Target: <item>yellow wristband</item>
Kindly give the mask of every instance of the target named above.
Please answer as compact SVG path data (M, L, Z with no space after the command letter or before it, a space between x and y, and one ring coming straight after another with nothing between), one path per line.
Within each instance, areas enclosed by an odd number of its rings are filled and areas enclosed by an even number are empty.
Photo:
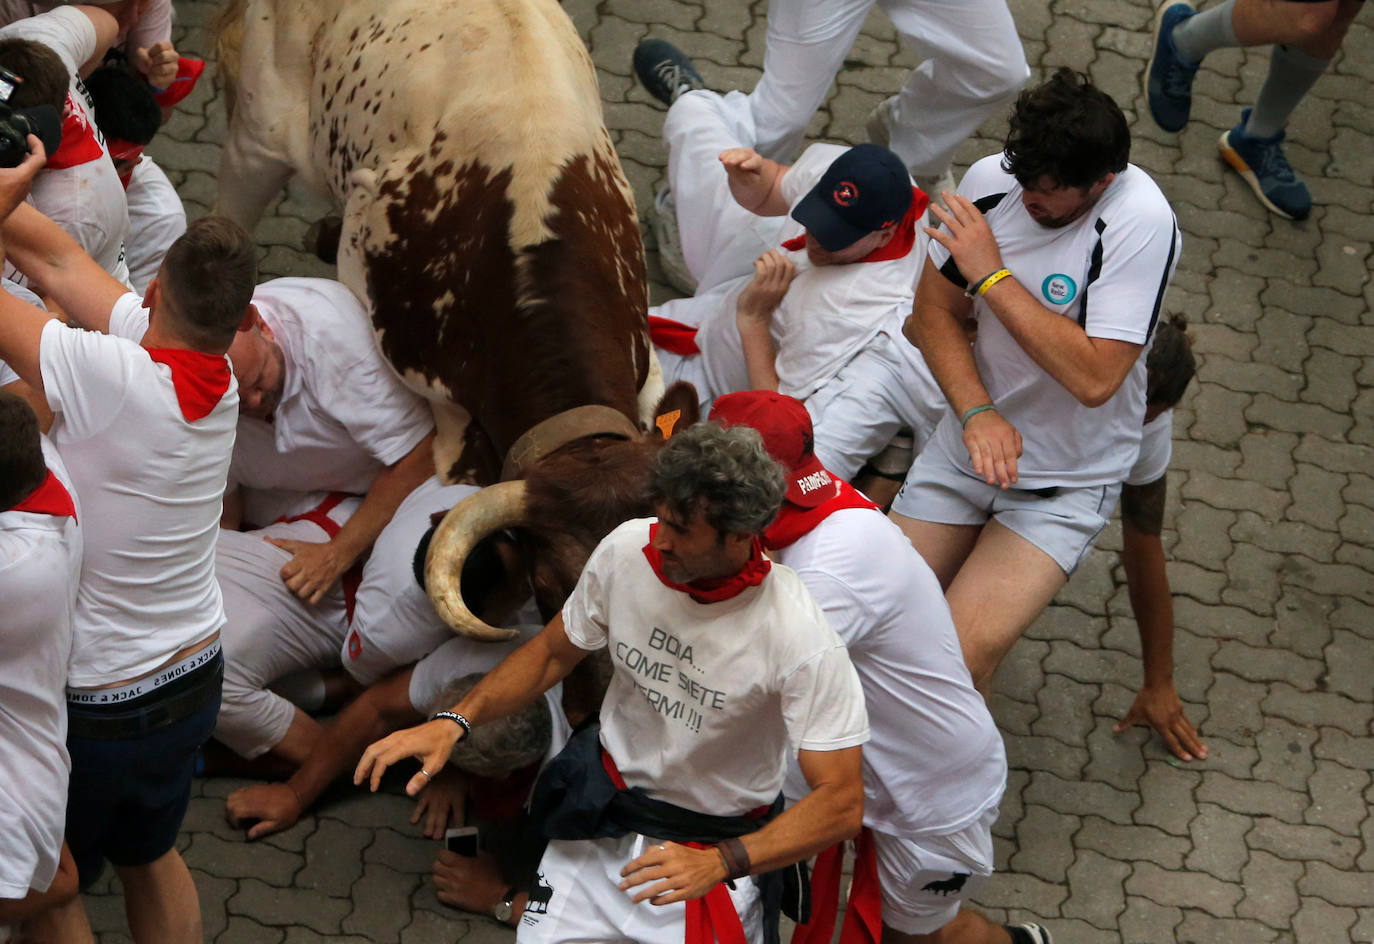
M1008 269L1003 268L989 276L978 286L977 293L980 295L985 295L989 289L1003 279L1012 275Z

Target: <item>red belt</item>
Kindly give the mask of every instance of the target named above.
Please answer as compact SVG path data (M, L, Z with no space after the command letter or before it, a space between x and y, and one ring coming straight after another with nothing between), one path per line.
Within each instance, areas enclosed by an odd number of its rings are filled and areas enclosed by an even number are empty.
M340 492L331 492L316 508L295 516L279 518L275 523L293 523L299 521L309 521L323 530L331 540L336 537L342 526L328 516L341 502L353 496ZM342 575L340 582L345 601L347 622L351 623L356 605L356 595L361 582L363 564L358 561Z
M865 826L855 839L856 862L839 944L879 944L882 935L881 894L877 874L875 850L871 831ZM832 940L838 905L844 846L843 841L823 851L817 856L812 873L812 919L809 923L797 926L791 939L791 944L828 944Z

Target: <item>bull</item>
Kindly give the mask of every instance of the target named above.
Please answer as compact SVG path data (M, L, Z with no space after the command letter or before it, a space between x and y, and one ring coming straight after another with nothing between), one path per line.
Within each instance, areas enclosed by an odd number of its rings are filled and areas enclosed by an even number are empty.
M502 639L513 634L478 621L462 602L457 577L466 554L484 535L513 524L525 527L535 594L547 616L563 603L595 542L621 520L642 512L641 480L659 434L645 436L663 385L647 334L647 291L641 238L632 194L604 124L594 67L571 22L555 0L231 0L218 17L220 71L234 91L216 209L251 229L292 174L343 209L338 251L339 278L365 302L380 349L404 380L435 404L438 472L448 481L503 482L454 508L433 540L427 569L431 598L454 630L477 638Z

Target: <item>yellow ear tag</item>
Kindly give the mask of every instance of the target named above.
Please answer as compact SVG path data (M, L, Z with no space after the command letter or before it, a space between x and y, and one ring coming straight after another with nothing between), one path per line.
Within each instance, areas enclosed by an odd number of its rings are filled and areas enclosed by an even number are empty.
M655 418L655 424L660 431L665 441L669 439L673 433L676 423L680 419L682 411L679 409L660 415Z

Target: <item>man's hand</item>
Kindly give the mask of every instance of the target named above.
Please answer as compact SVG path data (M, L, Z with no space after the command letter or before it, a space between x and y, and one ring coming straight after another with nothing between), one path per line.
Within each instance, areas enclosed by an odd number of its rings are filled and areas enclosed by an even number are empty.
M1004 490L1017 483L1017 459L1023 452L1022 437L1018 430L995 410L987 410L970 417L963 431L963 440L969 452L975 474L983 477L988 484L998 485Z
M47 156L41 140L31 133L26 140L30 153L20 164L12 168L0 168L0 221L7 219L14 210L28 196L35 174L46 165Z
M754 262L754 277L738 298L737 315L763 321L769 321L796 276L796 268L791 260L776 250L768 250Z
M430 786L420 795L410 820L413 825L423 820L423 835L431 839L443 839L446 830L451 824L455 826L462 825L467 794L467 781L464 775L446 763L439 772L434 773Z
M651 847L644 854L627 864L620 874L624 879L618 887L624 892L638 886L652 883L635 894L633 900L636 904L646 900L655 905L664 905L702 897L726 878L727 874L720 853L714 848L697 849L671 842L665 842Z
M947 230L926 226L924 231L947 249L959 270L969 280L982 279L1004 267L995 237L982 213L967 198L943 190L942 195L949 209L945 210L936 204L931 204L931 211Z
M318 604L326 592L334 586L353 562L340 555L332 542L309 542L280 538L265 538L268 542L292 554L292 558L280 570L280 577L289 589L300 598L313 605Z
M1126 715L1112 730L1119 735L1136 724L1147 723L1160 735L1169 751L1181 760L1190 761L1195 757L1201 760L1206 760L1208 750L1184 712L1181 701L1174 686L1170 685L1155 687L1142 687Z
M298 796L287 783L255 785L239 789L231 793L226 802L226 818L233 828L242 828L250 821L258 821L248 828L247 839L252 840L288 829L297 822L302 812L302 805Z
M177 77L180 57L171 43L163 41L146 48L139 48L134 51L132 58L135 67L145 78L149 85L160 91L167 89Z
M421 771L416 773L407 784L406 793L413 796L425 789L446 763L453 747L463 732L461 727L448 719L439 719L394 733L370 745L363 754L355 770L354 785L361 785L370 778L370 790L376 792L387 768L402 758L413 757L421 762Z
M782 171L781 165L763 157L750 148L733 148L723 151L718 157L725 170L731 195L738 204L747 210L764 215L779 215L778 208L770 205L777 181ZM787 212L784 205L781 212Z

